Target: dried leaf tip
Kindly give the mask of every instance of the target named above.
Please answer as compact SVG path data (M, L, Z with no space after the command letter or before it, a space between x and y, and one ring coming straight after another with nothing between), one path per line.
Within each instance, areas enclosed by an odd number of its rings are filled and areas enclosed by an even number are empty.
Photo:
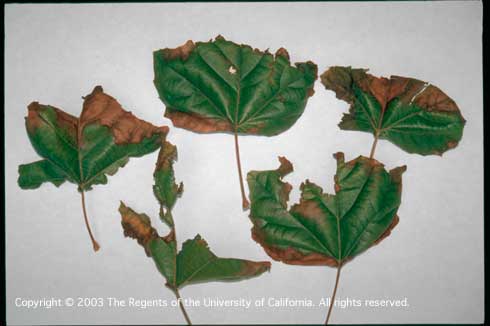
M406 165L402 165L404 166L397 167L389 171L389 173L393 181L399 184L401 184L402 180L402 174L407 170L407 166Z
M249 262L245 262L242 270L239 274L247 277L260 275L261 274L265 272L270 272L271 267L271 263L267 261L263 261L257 262L247 261Z
M151 226L151 222L149 217L145 214L139 214L134 211L128 207L121 201L120 204L119 211L121 215L121 224L124 230L124 235L131 238L135 239L142 246L143 246L148 257L152 256L151 255L147 247L150 240L158 237L157 231Z
M285 157L281 156L279 157L278 157L280 164L279 169L278 167L277 171L280 175L284 177L286 175L290 173L294 170L292 163Z
M275 56L276 58L279 57L279 56L284 58L289 61L290 59L289 53L288 52L285 48L281 47L276 51Z
M337 165L339 165L344 164L345 160L345 157L343 152L338 152L334 154L333 155L333 156L336 160L337 161Z
M208 244L206 240L202 238L200 234L197 234L194 238L194 240L187 240L186 242L188 241L193 242L191 241L196 241L198 244L203 246L207 248L208 248Z
M100 85L96 85L98 86L95 86L91 94L103 93L103 87Z
M156 171L163 169L167 169L171 168L172 163L177 160L178 154L176 146L171 143L165 140L162 144L159 152L155 170Z
M161 52L161 54L165 60L169 61L170 60L179 59L179 57L182 61L186 61L195 48L196 47L195 43L191 40L188 40L186 43L178 47L174 48L166 48L155 52Z
M335 92L337 98L351 103L353 99L352 90L353 74L364 74L368 69L352 69L350 66L346 67L336 66L332 66L320 76L321 83L325 86L326 89L331 90Z
M87 95L84 99L83 107L81 115L79 119L79 127L82 129L87 125L94 123L109 127L114 137L114 141L117 145L126 144L132 144L139 143L144 139L158 135L162 138L168 133L169 129L166 125L158 127L138 118L128 111L124 110L120 103L116 99L104 92L102 86L96 86L91 94Z
M98 94L102 94L104 93L103 88L101 85L96 85L92 91L88 94L86 96L82 96L82 99L86 100L89 99L94 96Z

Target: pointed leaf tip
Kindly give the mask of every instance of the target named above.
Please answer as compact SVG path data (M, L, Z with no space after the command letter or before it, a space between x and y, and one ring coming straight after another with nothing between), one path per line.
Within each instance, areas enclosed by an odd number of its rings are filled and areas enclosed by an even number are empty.
M276 57L280 57L278 56L285 58L289 63L290 57L288 51L284 48L282 47L278 49L275 54Z
M337 165L339 165L344 164L345 160L345 157L343 152L338 152L334 154L333 155L333 156L336 160L337 161Z
M91 94L101 93L105 92L103 90L103 87L99 85L95 86Z
M402 165L404 166L397 167L389 171L389 173L393 181L399 184L401 184L402 180L402 174L407 170L407 166L406 165Z

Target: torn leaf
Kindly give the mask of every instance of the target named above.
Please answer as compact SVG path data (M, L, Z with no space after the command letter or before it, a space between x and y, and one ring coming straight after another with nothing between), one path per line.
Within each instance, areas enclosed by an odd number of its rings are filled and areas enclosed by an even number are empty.
M343 153L336 153L337 171L335 178L335 195L323 193L322 188L307 180L301 186L301 201L288 209L289 192L292 186L282 181L284 176L292 171L292 164L284 158L280 158L281 164L277 170L248 172L247 180L249 185L251 205L250 218L253 223L252 236L273 259L290 264L303 265L319 265L338 266L345 263L388 236L393 228L398 222L397 211L400 204L401 192L401 175L406 170L404 166L387 172L379 161L361 156L345 164Z
M173 227L173 220L171 211L177 199L183 193L183 185L182 181L178 186L175 182L175 179L173 167L173 163L177 158L177 150L175 146L169 142L166 141L160 150L154 173L154 179L155 183L153 187L154 193L160 204L161 209L160 212L160 217L169 227Z
M462 136L465 121L456 103L437 87L416 79L396 76L378 78L367 73L365 69L354 69L350 67L332 67L321 75L321 80L326 89L334 91L337 97L347 102L351 105L348 113L344 115L339 125L341 129L363 131L373 133L376 138L385 139L390 141L409 153L415 153L423 155L441 154L450 149L456 147Z
M198 283L214 281L238 281L257 276L270 269L270 262L255 262L241 259L217 257L209 248L205 240L198 235L194 239L185 241L179 253L177 249L175 224L173 219L161 218L170 229L169 234L164 237L159 236L157 232L152 226L149 217L145 214L137 213L122 202L119 209L124 235L135 239L145 250L148 256L152 257L158 269L167 281L167 286L175 292L187 285ZM178 197L182 194L183 188L182 182L179 186L175 183L173 164L177 156L177 148L166 140L162 145L154 173L154 193L160 205L165 207L165 215L172 217L172 210Z
M192 240L188 240L184 243L181 251L177 254L175 237L160 237L152 226L150 220L146 214L137 213L122 202L119 209L125 236L135 239L144 248L147 255L153 258L158 269L167 280L167 286L173 289L178 289L190 284L213 281L236 281L257 276L270 269L270 262L256 262L240 259L218 257L211 252L205 240L198 235Z

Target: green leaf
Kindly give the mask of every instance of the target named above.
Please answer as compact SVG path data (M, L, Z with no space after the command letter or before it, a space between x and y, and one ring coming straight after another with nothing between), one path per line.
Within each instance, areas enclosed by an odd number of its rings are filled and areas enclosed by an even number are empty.
M165 116L173 121L174 126L201 133L220 132L227 132L235 134L250 134L272 136L283 132L292 126L303 113L307 100L314 93L313 86L317 76L317 66L309 61L291 66L287 51L281 47L274 56L267 51L262 52L247 45L236 44L219 36L214 41L193 43L191 40L179 48L158 50L153 53L155 78L154 83L161 99L166 105ZM243 190L243 184L239 170L244 208L248 205ZM240 170L238 143L237 138L235 142L238 166Z
M435 86L412 78L393 76L388 79L375 77L366 73L366 69L353 69L349 67L332 67L320 76L325 88L335 92L337 97L351 104L349 112L344 115L339 125L341 129L361 131L373 133L376 138L385 139L390 141L409 153L417 153L422 155L441 154L450 149L456 147L461 139L465 122L455 102Z
M253 49L249 46L236 44L218 36L214 41L193 43L189 40L184 46L174 49L162 49L154 52L155 85L162 100L167 107L166 116L171 119L176 126L199 132L224 131L272 136L280 133L292 126L302 113L308 97L312 95L317 68L312 62L299 63L294 67L290 66L289 57L285 49L280 49L275 56L269 53Z
M154 193L161 206L160 217L169 227L172 227L174 223L171 211L177 199L183 193L183 185L182 181L179 186L175 183L175 179L173 167L173 163L177 158L177 150L175 146L169 142L166 141L160 150L154 174L154 179L155 183L153 187Z
M19 166L19 185L23 188L35 188L48 181L59 184L63 179L78 184L81 190L90 190L92 185L107 183L107 175L111 175L127 163L130 157L139 157L154 151L159 148L162 140L168 131L167 127L157 127L137 118L129 112L125 111L115 99L103 92L102 88L98 85L92 93L85 98L80 119L72 116L61 110L49 105L42 105L34 102L29 105L26 121L27 132L33 146L39 155L43 157L44 161Z
M250 217L253 223L252 235L272 258L289 264L338 266L353 258L388 236L398 221L396 213L400 204L401 190L401 175L406 167L400 167L387 172L382 164L375 160L360 156L352 161L345 163L343 153L336 153L337 171L335 178L335 195L325 194L321 188L308 180L301 185L301 198L299 203L294 205L288 210L288 201L291 185L283 182L282 178L293 170L291 163L284 158L280 158L281 166L278 170L249 172L248 177L251 204Z
M104 93L102 87L98 86L84 99L82 112L79 119L55 107L34 102L29 105L26 120L26 129L32 145L38 154L45 159L36 162L20 165L18 183L21 188L26 189L38 188L43 182L51 182L57 186L66 181L77 184L82 196L84 214L88 230L93 242L95 251L99 248L92 235L88 223L83 192L91 189L94 184L107 184L107 176L113 174L127 163L130 157L139 157L152 152L159 148L168 131L168 127L156 127L149 123L139 119L129 112L125 111L115 99Z

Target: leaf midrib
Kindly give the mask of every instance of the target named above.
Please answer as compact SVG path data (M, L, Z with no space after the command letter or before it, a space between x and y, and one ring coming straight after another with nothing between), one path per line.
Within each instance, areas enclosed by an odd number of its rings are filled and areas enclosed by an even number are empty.
M358 234L355 241L353 243L350 247L346 252L344 256L340 259L342 261L341 262L348 258L350 254L360 240L362 236L367 228L367 227L373 223L373 218L369 218L367 223L365 223L362 229ZM355 199L354 202L349 209L342 217L344 217L348 215L348 214L352 209L354 207L360 196L363 193L366 186L368 182L371 178L373 174L374 168L371 168L365 182L364 182L362 187ZM341 236L339 231L339 244L341 241ZM389 211L392 213L393 209ZM371 202L370 204L372 206L373 206ZM376 214L373 215L376 216Z
M218 257L213 255L213 257L197 269L186 278L178 285L176 286L179 288L183 287L187 282L191 281L194 276L201 271L211 263L216 260L218 259ZM176 264L176 274L178 274L178 269Z
M383 120L384 114L390 107L395 99L400 99L397 97L391 100L387 104L385 109L381 108L380 113L380 117L378 122L378 126L375 126L375 122L372 117L368 112L363 103L362 103L358 97L357 101L364 112L368 117L369 121L374 132L380 134L384 132L395 132L404 133L396 128L404 121L415 116L419 115L425 111L421 108L416 105L412 104L407 104L416 108L418 110L415 112L413 112L406 115L387 126L383 126ZM443 128L446 129L453 125L457 125L457 122L452 122ZM414 133L417 131L410 131L410 133ZM397 109L401 111L401 108ZM377 100L375 101L379 104ZM424 133L425 131L420 132Z
M82 166L83 157L81 149L79 146L83 137L83 135L79 135L79 121L77 118L77 147L76 147L63 137L52 123L46 119L42 115L38 115L46 124L48 126L67 144L73 149L77 152L78 159L79 175L80 180L76 183L83 188L93 180L103 174L105 170L115 163L128 158L130 154L126 154L122 157L117 160L113 161L91 177L87 180L83 180L83 164ZM64 179L73 180L72 176L62 167L54 161L49 158L43 158L55 166L67 177ZM83 134L83 128L80 133Z
M165 67L167 67L181 77L186 81L196 90L202 95L215 110L218 114L220 116L226 120L227 118L214 102L205 94L203 90L202 90L198 87L187 77L170 65L166 65Z
M232 124L237 131L239 129L244 125L254 120L254 118L267 108L272 101L277 98L278 95L299 79L294 80L275 91L270 98L267 99L262 106L252 112L249 116L245 115L238 122L238 117L240 109L240 101L241 85L240 81L254 71L258 67L265 56L264 53L251 70L245 76L241 76L237 81L238 85L236 90L211 66L207 63L198 50L196 50L197 54L206 65L226 84L234 91L237 99L236 103L235 122L228 115L230 111L230 107L225 107L225 112L222 112L218 105L200 88L191 81L188 77L177 70L170 64L164 65L173 71L182 78L202 96L204 97L221 119L226 121ZM220 54L225 60L230 61L220 48L215 45L215 47L219 50ZM285 65L281 71L281 79L286 67ZM242 68L240 64L237 71L240 73ZM240 53L242 56L242 47L240 47Z
M338 232L339 253L339 257L338 259L339 263L342 263L347 256L347 253L344 258L341 252L342 238L341 234L342 230L340 223L340 220L344 217L348 215L348 214L353 208L358 201L366 186L371 177L372 173L375 169L371 167L365 181L364 182L362 186L352 204L346 212L340 216L340 212L339 201L337 198L338 194L334 197L337 204L338 210L337 220ZM347 250L349 254L352 249L352 247ZM360 234L364 233L365 228L359 233Z
M77 151L78 149L79 148L74 145L61 134L58 130L51 122L52 121L47 120L43 115L39 114L40 119L48 125L64 143L66 143L68 146ZM78 124L78 120L77 118L77 122ZM56 115L56 110L55 113Z

